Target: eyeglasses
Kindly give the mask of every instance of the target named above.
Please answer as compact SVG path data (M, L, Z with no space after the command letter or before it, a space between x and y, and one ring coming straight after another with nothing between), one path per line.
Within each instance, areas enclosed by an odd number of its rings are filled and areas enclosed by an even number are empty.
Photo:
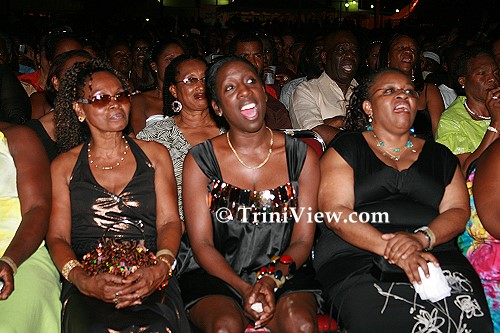
M372 96L378 91L382 91L382 95L387 96L398 94L402 92L407 95L407 96L412 97L417 99L419 97L419 93L415 90L410 88L402 88L398 89L390 87L388 88L382 88L375 90L374 94Z
M113 96L109 95L97 95L90 99L82 98L80 98L76 101L79 103L88 104L92 104L96 107L104 107L108 105L112 99L116 101L117 103L121 103L130 102L130 96L131 96L130 92L126 91L117 94Z
M185 85L192 86L196 85L200 80L204 85L205 81L205 77L201 78L191 77L187 78L183 78L185 79L179 81L175 81L175 83L179 83L183 82Z

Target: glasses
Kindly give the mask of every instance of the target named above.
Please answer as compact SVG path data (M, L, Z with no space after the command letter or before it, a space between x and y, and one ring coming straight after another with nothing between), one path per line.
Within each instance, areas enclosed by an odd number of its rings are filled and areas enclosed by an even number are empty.
M201 81L204 85L205 81L205 77L201 78L191 77L187 78L183 78L185 79L179 81L175 81L175 83L179 83L183 82L185 85L189 86L193 86L197 84L197 83Z
M410 97L417 98L419 97L419 93L415 90L410 88L402 88L398 89L390 87L388 88L382 88L375 90L374 94L372 94L372 98L376 92L381 91L383 96L390 96L401 93L402 92L408 96Z
M116 101L117 103L121 103L130 102L130 98L131 94L127 91L125 91L117 94L113 96L109 95L97 95L90 99L82 98L80 98L76 101L79 103L88 104L92 104L96 107L104 107L108 105L112 99Z

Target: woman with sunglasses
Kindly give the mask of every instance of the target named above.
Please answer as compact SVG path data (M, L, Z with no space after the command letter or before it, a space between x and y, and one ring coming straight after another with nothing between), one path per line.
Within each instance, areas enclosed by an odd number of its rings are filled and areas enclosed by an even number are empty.
M305 143L271 130L265 125L266 96L265 87L255 67L242 57L231 56L217 61L207 72L207 86L215 112L225 118L231 127L227 133L206 141L192 148L186 158L183 173L184 210L188 234L196 261L181 278L183 298L192 322L204 332L243 332L250 321L257 328L266 328L274 333L317 332L316 315L318 289L314 282L314 271L308 263L314 238L315 222L308 223L308 213L315 214L319 172L317 156Z
M368 76L351 98L346 120L346 129L352 131L337 137L321 159L321 182L318 202L319 210L327 214L335 213L344 217L343 223L329 222L320 225L321 235L315 248L315 266L318 278L343 330L350 332L461 332L466 329L471 332L492 332L489 311L477 274L456 248L455 237L463 231L469 214L467 192L458 161L447 148L430 140L426 141L410 134L410 129L416 114L418 95L410 78L404 73L395 69L385 69ZM439 300L422 300L422 294L417 294L415 285L421 283L425 276L438 277L432 269L440 266L451 289L451 294Z
M178 39L168 39L155 43L152 47L151 53L146 55L142 72L144 84L155 88L132 96L132 108L130 118L130 123L135 134L139 133L148 123L164 119L163 108L163 97L164 75L166 67L177 57L185 53L185 48Z
M388 41L383 43L380 48L378 59L377 68L385 68L385 67L398 69L405 73L415 86L415 90L420 94L417 100L417 111L414 122L412 125L415 134L426 139L433 139L436 132L439 119L444 109L444 104L438 88L434 85L430 83L424 83L421 67L420 56L420 49L415 39L407 35L400 34L396 34Z
M117 73L101 60L93 60L86 63L78 63L69 69L61 85L55 108L55 115L57 143L63 153L52 162L53 206L47 241L54 262L64 278L62 295L63 309L63 332L155 331L185 332L189 326L183 311L177 282L171 271L175 268L175 257L180 241L181 225L177 210L175 183L170 157L166 149L159 144L132 139L122 132L127 125L130 108L130 95L127 84ZM146 247L153 253L157 251L156 264L138 268L126 277L105 273L90 275L83 268L81 262L83 257L94 249L104 235L109 238L144 239Z
M165 71L163 89L165 119L150 124L137 134L137 138L142 140L159 142L168 148L173 163L177 186L179 213L182 221L184 221L182 186L182 171L184 159L191 147L225 132L222 122L222 119L209 110L209 104L206 96L205 79L205 73L207 65L204 59L198 56L180 55L172 61ZM184 263L190 254L187 236L184 234L178 258L178 273L181 274L184 268Z

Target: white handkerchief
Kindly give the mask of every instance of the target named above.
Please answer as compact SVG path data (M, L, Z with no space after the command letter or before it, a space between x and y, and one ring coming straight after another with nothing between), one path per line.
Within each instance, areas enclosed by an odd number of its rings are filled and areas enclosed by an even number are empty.
M416 291L419 295L422 300L429 300L432 302L436 302L445 298L451 295L451 290L441 268L434 266L434 264L428 261L429 274L429 278L426 277L421 267L418 268L419 273L421 278L422 284L413 283L413 285Z

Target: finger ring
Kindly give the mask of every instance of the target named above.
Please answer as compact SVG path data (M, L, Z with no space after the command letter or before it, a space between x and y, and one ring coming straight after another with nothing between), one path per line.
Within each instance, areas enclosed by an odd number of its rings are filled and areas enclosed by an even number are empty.
M113 301L116 305L119 301L117 297L116 296L113 300Z
M121 292L119 291L120 292L116 292L115 295L116 297L121 296Z
M141 299L141 297L138 293L136 296L136 299Z
M498 99L499 97L495 95L495 96L492 97L492 99Z

